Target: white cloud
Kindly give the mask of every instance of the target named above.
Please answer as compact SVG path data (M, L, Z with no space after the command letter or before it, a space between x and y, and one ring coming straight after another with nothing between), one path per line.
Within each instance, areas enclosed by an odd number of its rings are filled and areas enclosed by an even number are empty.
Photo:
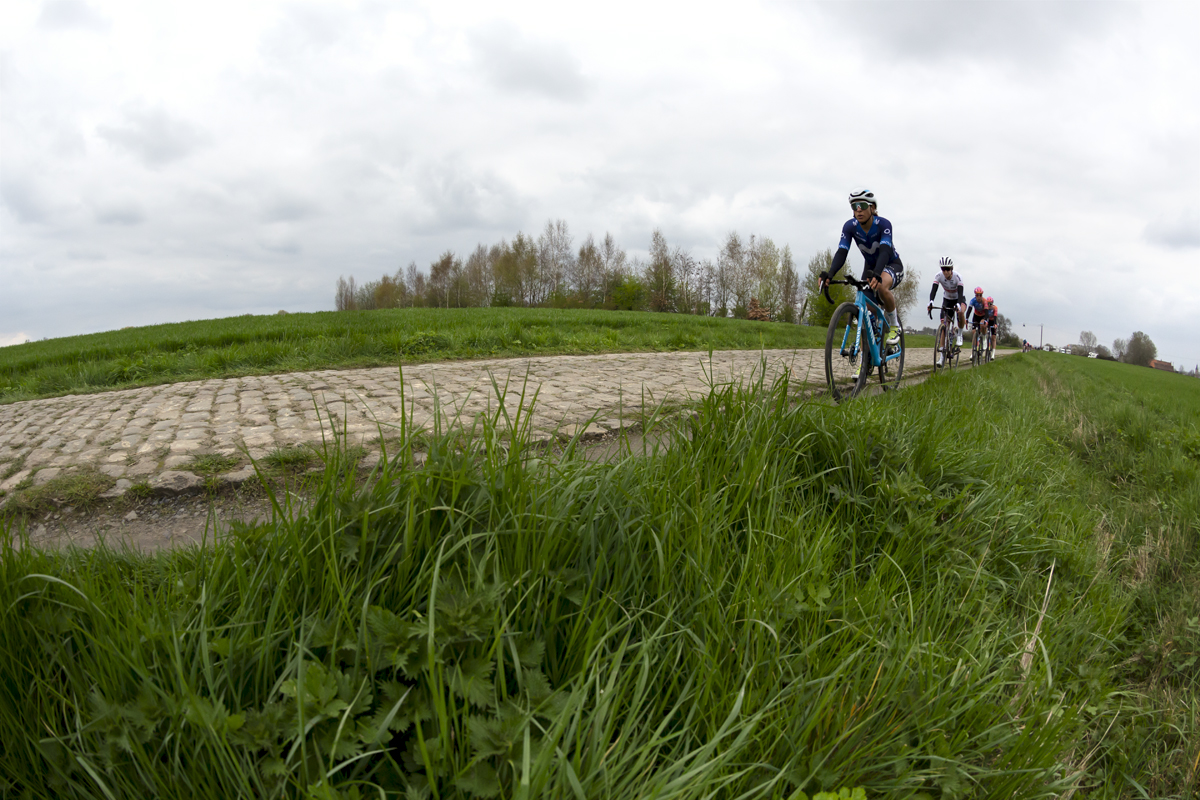
M487 80L496 87L504 90L544 95L555 100L576 101L584 99L591 88L582 71L578 58L563 44L535 41L528 38L512 25L500 23L487 26L473 32L470 38L476 59Z
M126 112L122 123L96 126L98 135L112 144L132 155L146 166L152 168L159 168L185 158L211 142L212 137L204 130L184 120L171 116L160 108L147 109L131 109Z
M0 333L0 347L8 346L25 343L31 339L29 335L23 332L18 332L14 333Z
M1173 219L1156 219L1147 225L1144 236L1147 242L1177 250L1193 249L1200 248L1200 217L1193 213L1179 215Z
M44 29L54 31L81 30L106 32L110 26L109 21L89 4L81 0L49 0L42 6L37 25Z

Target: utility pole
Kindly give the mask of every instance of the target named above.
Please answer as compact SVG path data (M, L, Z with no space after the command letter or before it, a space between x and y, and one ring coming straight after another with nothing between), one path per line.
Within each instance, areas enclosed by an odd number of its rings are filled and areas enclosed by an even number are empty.
M1043 332L1044 324L1039 324L1039 345L1038 349L1041 350L1043 345ZM1022 328L1027 326L1022 322Z

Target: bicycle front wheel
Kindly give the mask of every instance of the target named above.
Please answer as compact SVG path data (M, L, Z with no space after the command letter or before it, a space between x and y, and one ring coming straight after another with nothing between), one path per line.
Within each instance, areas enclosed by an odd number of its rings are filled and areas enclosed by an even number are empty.
M853 302L844 302L835 309L828 326L825 350L825 364L827 384L831 396L835 402L854 397L863 389L870 371L870 353L866 345L866 332L859 329L859 309Z
M949 368L949 348L946 346L948 334L948 330L943 319L939 326L935 338L933 369L934 375Z

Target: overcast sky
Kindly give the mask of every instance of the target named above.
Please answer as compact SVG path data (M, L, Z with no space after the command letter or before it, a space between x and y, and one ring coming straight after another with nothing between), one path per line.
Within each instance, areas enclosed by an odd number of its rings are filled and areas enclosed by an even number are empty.
M1200 219L1193 208L1200 193L1200 3L1001 2L653 3L342 2L5 0L0 13L0 344L154 323L258 313L332 309L338 275L370 280L415 260L423 268L447 247L461 253L565 218L577 243L609 231L632 254L646 251L654 227L701 258L712 257L730 229L790 245L800 263L837 241L851 187L875 190L906 268L930 285L938 256L951 255L968 285L981 284L1022 334L1065 345L1091 329L1103 344L1142 329L1156 342L1161 357L1190 367L1200 362Z

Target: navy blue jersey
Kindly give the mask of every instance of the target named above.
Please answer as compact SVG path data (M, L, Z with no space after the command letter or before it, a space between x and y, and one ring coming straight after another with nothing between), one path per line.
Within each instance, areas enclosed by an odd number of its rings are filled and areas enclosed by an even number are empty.
M844 224L838 248L849 250L852 239L857 245L864 258L864 271L876 271L882 267L890 265L903 266L892 240L892 227L890 221L878 216L873 216L870 230L864 230L857 220L851 219ZM881 245L886 245L892 249L891 259L885 264L876 264L878 250Z

